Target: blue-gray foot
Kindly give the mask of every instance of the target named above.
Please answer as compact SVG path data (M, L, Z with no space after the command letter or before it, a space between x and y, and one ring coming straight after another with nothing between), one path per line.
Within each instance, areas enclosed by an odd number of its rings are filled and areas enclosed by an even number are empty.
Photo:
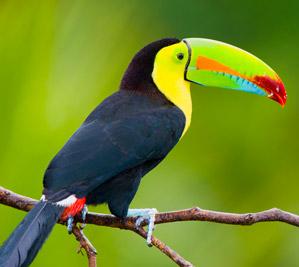
M88 212L87 204L86 206L85 204L81 212L82 220L83 224L82 222L81 229L85 228L86 224L85 222L86 220L86 216Z
M72 233L74 218L71 216L69 216L67 220L67 230L70 235Z
M146 221L148 225L147 238L147 242L148 246L151 246L152 244L152 236L155 225L155 217L156 213L158 213L157 209L153 208L149 209L129 209L128 212L127 216L130 217L138 217L136 221L136 228L139 228L144 221Z

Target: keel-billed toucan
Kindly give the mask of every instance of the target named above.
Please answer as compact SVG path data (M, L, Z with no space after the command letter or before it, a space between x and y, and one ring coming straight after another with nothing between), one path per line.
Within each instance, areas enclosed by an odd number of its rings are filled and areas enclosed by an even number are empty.
M192 109L190 86L192 82L205 86L226 88L244 91L269 97L284 106L287 97L282 81L272 69L256 57L236 47L220 42L207 39L195 38L179 40L171 37L153 42L142 49L135 55L124 74L118 91L103 101L89 116L50 163L44 177L44 187L42 199L29 213L0 249L0 267L27 266L31 263L58 219L61 218L69 222L67 227L71 227L72 217L84 210L85 205L107 203L112 214L121 218L133 215L148 219L152 227L154 216L154 210L127 210L138 188L142 177L161 162L182 137L190 126Z

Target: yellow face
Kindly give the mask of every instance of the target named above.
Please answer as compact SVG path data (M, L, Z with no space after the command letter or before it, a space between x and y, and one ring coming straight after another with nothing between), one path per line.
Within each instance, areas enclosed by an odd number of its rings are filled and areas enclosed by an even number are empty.
M185 126L182 137L189 127L191 122L192 106L191 96L190 91L190 82L185 80L185 71L188 60L188 49L185 43L182 41L180 43L165 47L160 50L157 54L155 59L153 71L152 76L155 83L159 90L164 94L166 98L179 108L181 109L185 116L186 120Z

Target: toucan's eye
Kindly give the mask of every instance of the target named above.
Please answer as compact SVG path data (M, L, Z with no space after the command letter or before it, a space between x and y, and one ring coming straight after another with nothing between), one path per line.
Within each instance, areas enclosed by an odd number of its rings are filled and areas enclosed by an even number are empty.
M184 54L182 53L178 53L177 55L177 59L182 60L184 58Z

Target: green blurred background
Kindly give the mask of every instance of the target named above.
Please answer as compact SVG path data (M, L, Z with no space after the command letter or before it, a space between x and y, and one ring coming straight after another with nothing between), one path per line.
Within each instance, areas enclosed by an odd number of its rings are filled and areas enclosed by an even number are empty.
M144 1L107 1L85 0L67 1L1 0L0 5L0 117L1 121L0 142L0 185L24 195L39 198L41 194L43 173L48 163L95 106L117 89L124 70L135 52L151 41L165 37L203 37L221 40L241 47L257 55L278 71L286 86L290 100L283 110L274 102L258 96L213 88L193 87L193 122L189 131L164 162L144 179L131 207L155 207L161 211L199 206L203 208L234 212L258 211L276 206L286 210L299 213L298 189L299 113L297 80L299 76L299 55L298 48L299 36L298 1L239 1L235 0L219 1L200 0L188 1L164 1L160 0ZM223 225L200 222L185 222L176 224L158 225L155 234L196 265L210 267L299 266L299 231L294 227L280 223L269 223L246 227ZM98 259L101 266L174 266L171 261L154 248L148 249L144 240L130 232L101 227L89 226L84 230L100 253ZM36 259L32 266L87 266L87 258L75 253L78 245L73 236L69 236L63 226L57 226ZM26 213L0 205L0 242L4 241ZM105 206L92 209L101 212L108 212Z

